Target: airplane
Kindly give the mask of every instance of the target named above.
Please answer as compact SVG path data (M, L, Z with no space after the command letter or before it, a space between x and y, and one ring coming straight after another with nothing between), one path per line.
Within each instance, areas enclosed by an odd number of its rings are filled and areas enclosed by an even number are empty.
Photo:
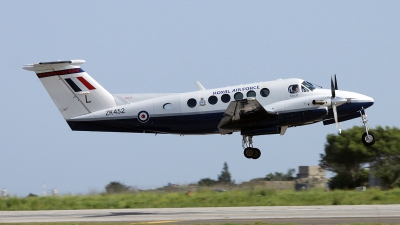
M376 139L374 134L369 131L365 109L375 104L373 98L357 93L338 90L336 75L331 80L331 89L326 89L305 80L296 78L284 79L211 89L206 89L197 81L197 91L182 93L146 93L124 94L111 94L80 67L84 60L43 62L25 65L23 69L35 72L65 120L73 131L91 131L114 132L189 135L219 134L224 135L239 131L242 136L242 145L245 157L251 159L258 159L261 155L261 151L253 146L253 136L276 134L284 135L287 128L323 122L324 125L335 124L341 133L341 122L361 117L366 131L361 138L364 145L369 146L373 145Z

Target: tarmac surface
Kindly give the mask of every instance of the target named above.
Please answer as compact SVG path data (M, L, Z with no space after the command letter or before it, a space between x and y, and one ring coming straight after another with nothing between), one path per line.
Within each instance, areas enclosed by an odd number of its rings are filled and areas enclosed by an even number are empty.
M54 222L126 222L139 223L144 222L148 223L185 224L214 223L226 223L239 222L243 223L260 221L282 223L317 224L335 224L357 222L368 222L393 223L400 224L400 204L396 205L362 205L328 206L272 206L250 207L214 207L192 208L159 208L137 209L112 209L90 210L57 210L35 211L0 211L0 223Z

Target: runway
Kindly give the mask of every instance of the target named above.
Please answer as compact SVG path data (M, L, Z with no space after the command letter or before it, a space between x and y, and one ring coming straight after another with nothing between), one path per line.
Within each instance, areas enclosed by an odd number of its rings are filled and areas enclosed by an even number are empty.
M400 224L400 205L348 205L344 206L283 206L239 207L215 207L193 208L159 208L137 209L112 209L90 210L58 210L36 211L0 211L0 223L55 222L128 222L136 223L143 222L156 222L178 224L189 224L219 222L223 223L230 222L252 222L259 221L288 223L292 222L308 224L319 224L323 223L328 224L356 222L375 222L396 223Z

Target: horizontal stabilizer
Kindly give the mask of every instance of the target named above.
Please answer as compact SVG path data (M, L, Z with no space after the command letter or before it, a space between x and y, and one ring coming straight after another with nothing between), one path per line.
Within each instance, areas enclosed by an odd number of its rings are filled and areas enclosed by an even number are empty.
M28 64L23 67L23 69L30 71L41 72L46 71L50 71L61 70L61 68L70 69L75 68L79 68L80 65L86 62L84 61L86 60L70 60L68 61L57 61L47 62L43 62L32 64Z

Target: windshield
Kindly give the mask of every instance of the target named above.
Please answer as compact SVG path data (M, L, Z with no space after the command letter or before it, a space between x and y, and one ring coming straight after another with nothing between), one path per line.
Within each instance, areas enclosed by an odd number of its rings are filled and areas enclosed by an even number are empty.
M303 85L312 91L316 88L313 86L314 85L306 81L305 81L301 84Z

